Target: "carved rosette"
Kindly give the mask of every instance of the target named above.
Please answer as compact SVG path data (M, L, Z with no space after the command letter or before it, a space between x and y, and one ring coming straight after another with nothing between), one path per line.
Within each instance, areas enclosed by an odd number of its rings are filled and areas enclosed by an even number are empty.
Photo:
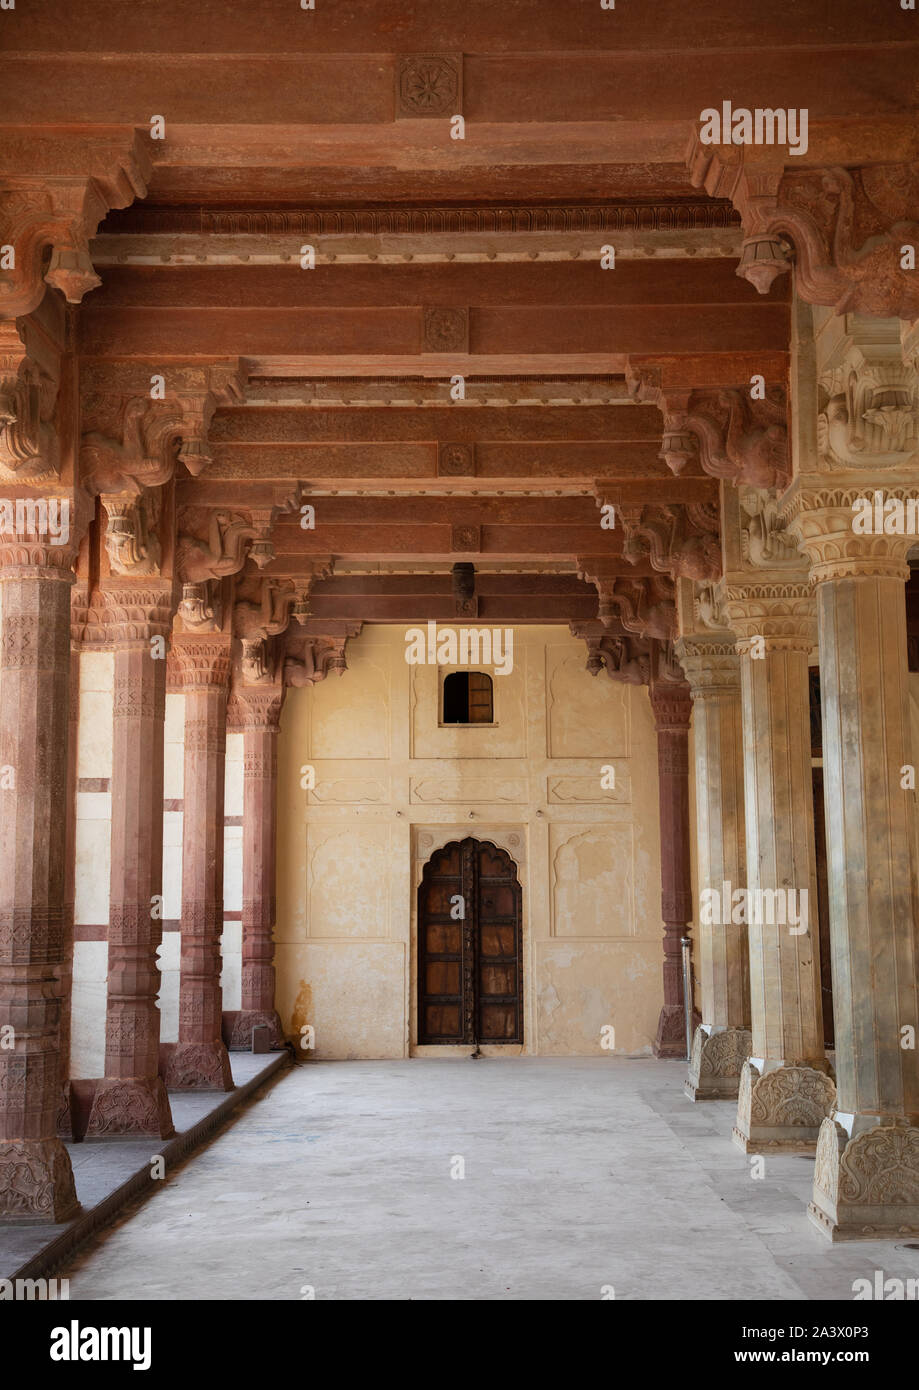
M449 117L462 112L462 56L455 54L409 54L400 56L397 62L396 93L396 118L422 118Z
M830 1076L810 1065L785 1065L762 1074L754 1061L748 1059L744 1064L739 1087L737 1120L733 1132L735 1141L749 1153L764 1150L814 1152L822 1122L833 1112L836 1102L836 1087Z
M818 1227L832 1239L873 1239L919 1235L919 1128L901 1120L867 1129L850 1139L842 1126L828 1117L820 1128L812 1201L807 1212Z
M444 306L426 306L423 311L423 337L422 350L427 353L444 353L449 352L463 354L468 353L469 329L469 309Z
M700 1026L695 1033L688 1075L684 1088L690 1098L697 1101L708 1099L732 1099L738 1096L741 1074L752 1049L752 1034L749 1030L732 1028L712 1033Z

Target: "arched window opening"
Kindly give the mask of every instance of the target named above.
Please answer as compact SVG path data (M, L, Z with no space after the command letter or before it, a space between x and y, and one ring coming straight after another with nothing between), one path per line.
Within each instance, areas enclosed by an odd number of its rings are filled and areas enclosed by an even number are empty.
M491 676L483 672L454 672L446 675L443 684L443 724L489 724L493 722L493 684Z

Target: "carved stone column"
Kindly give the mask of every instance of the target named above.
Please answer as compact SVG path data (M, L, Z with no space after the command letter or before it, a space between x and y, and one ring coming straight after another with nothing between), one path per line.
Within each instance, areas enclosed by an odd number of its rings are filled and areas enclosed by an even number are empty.
M158 1072L160 1020L157 998L161 982L156 953L162 939L163 771L165 694L165 643L171 620L171 585L160 582L111 579L105 589L106 618L114 649L114 677L111 860L105 1077L97 1083L85 1138L168 1137L175 1132L167 1094ZM161 639L161 649L155 653L150 640Z
M230 635L223 633L176 637L174 647L185 695L185 727L181 952L179 1039L170 1056L165 1076L169 1089L231 1090L233 1084L228 1055L221 1033L220 945L223 922L224 798L227 690L230 672Z
M919 1029L919 869L916 846L915 797L902 770L915 764L916 749L911 747L904 584L909 572L905 557L916 535L853 534L853 503L872 492L863 485L830 491L824 479L821 489L799 486L789 502L793 528L807 550L816 584L820 645L831 940L832 944L838 1109L821 1126L809 1216L831 1239L919 1236L919 1069L916 1062L915 1031ZM902 478L888 477L882 489L886 499L916 498L916 489Z
M251 1048L253 1027L266 1025L271 1048L283 1047L283 1033L275 1006L274 929L276 914L277 743L284 688L278 685L251 687L239 685L231 704L230 727L243 732L244 752L242 948L241 1010L227 1016L230 1050L247 1051Z
M686 1038L680 940L692 915L689 843L688 741L692 707L688 685L684 683L651 679L650 696L657 731L662 883L662 916L664 923L663 1005L653 1046L656 1057L681 1057L685 1056Z
M743 1066L751 1051L748 949L745 923L711 911L711 894L720 904L727 884L729 893L746 883L746 856L743 781L744 773L740 660L732 642L688 635L677 642L676 651L689 682L693 706L696 807L697 869L700 900L697 947L702 989L702 1024L696 1029L685 1090L692 1100L736 1098Z
M746 908L749 938L752 1030L752 1055L742 1071L734 1139L746 1150L813 1151L821 1122L832 1109L836 1094L824 1053L817 930L817 898L810 746L808 657L816 639L814 605L806 575L790 567L767 582L727 577L725 609L741 654L747 859Z
M60 1043L62 976L66 978L65 939L67 923L65 864L70 662L70 591L75 546L15 538L0 544L0 608L0 765L13 771L0 780L0 1025L13 1027L13 1047L0 1046L0 1218L12 1221L66 1221L78 1210L70 1159L57 1134L61 1074Z

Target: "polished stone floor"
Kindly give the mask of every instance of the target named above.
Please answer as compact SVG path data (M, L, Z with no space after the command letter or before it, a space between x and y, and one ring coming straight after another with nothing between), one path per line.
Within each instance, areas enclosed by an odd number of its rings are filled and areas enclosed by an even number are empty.
M668 1299L850 1299L856 1277L919 1278L919 1250L885 1242L830 1245L805 1218L813 1161L799 1156L766 1157L764 1177L752 1178L753 1162L729 1141L735 1106L722 1102L693 1105L681 1093L685 1064L646 1060L513 1058L309 1063L294 1068L148 1201L99 1238L62 1273L71 1279L71 1299L559 1299Z

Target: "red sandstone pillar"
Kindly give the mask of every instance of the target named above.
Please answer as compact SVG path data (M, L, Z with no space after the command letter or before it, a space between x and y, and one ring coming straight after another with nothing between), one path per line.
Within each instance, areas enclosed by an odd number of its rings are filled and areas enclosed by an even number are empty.
M244 748L242 956L241 1006L239 1014L228 1015L230 1050L248 1051L251 1047L253 1027L267 1025L270 1047L283 1047L283 1035L275 1004L274 931L276 903L277 744L280 712L284 693L282 686L239 687L233 702L232 726L243 732Z
M111 858L105 1077L96 1084L86 1139L137 1137L167 1138L175 1133L168 1098L158 1071L160 1020L157 999L161 983L156 953L162 939L163 773L166 658L153 655L150 638L166 638L170 624L171 588L112 580L105 593L114 646L114 669Z
M223 921L224 795L227 690L230 672L230 635L217 633L176 638L174 646L185 695L185 720L181 950L179 1037L166 1067L166 1085L172 1089L233 1090L228 1053L222 1039L222 997L220 983L220 945Z
M664 925L663 1003L653 1048L656 1057L685 1057L686 1039L680 941L692 916L689 840L689 768L688 747L692 705L688 683L651 680L650 694L658 743L659 804L661 846L662 914Z
M65 1221L79 1210L69 1155L56 1134L61 1080L60 1038L62 974L66 975L65 863L70 663L70 593L73 553L71 545L31 544L17 539L0 546L2 613L0 624L0 768L11 769L0 780L0 1028L12 1025L14 1045L0 1047L0 1218L15 1221Z

